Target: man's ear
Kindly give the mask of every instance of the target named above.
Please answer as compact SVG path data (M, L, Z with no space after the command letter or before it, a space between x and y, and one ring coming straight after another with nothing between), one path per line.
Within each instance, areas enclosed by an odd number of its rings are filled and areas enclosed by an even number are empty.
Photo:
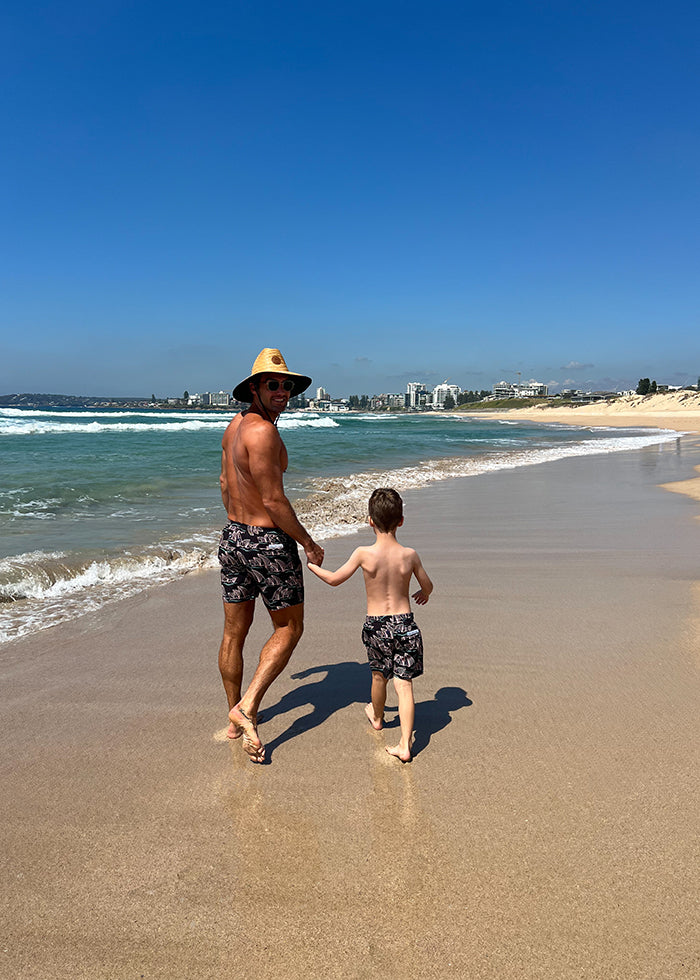
M400 527L403 525L404 521L404 517L402 516L397 526Z

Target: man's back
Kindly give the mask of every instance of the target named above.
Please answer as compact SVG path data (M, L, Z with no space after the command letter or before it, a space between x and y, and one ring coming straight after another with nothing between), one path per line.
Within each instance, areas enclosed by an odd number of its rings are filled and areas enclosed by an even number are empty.
M266 475L270 470L275 474L284 472L287 465L287 452L275 426L257 415L240 413L229 423L222 440L222 454L221 485L222 497L229 519L248 525L267 527L276 526L262 499L260 474Z

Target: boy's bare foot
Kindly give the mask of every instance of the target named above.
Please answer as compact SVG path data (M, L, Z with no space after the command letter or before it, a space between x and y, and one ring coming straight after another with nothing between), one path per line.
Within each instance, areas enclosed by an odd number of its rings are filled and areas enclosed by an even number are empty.
M391 747L386 746L386 752L391 755L399 759L402 763L406 763L412 761L412 756L410 748L404 749L399 745Z
M365 709L364 709L370 723L374 729L378 731L382 729L383 725L383 715L378 721L375 717L373 707L371 703L370 703L365 706Z
M240 729L243 739L243 747L246 752L254 763L260 763L264 762L265 756L265 748L258 735L256 725L246 713L238 706L234 706L229 713L229 718L232 725L236 728Z

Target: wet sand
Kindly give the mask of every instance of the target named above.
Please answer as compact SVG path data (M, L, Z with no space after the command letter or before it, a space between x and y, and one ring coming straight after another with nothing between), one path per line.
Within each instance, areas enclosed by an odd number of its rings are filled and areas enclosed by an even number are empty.
M261 731L271 764L254 767L237 744L225 741L226 710L216 664L222 618L216 572L193 573L152 593L0 648L2 684L2 976L21 978L291 978L432 978L677 980L700 973L697 937L698 719L700 624L698 501L684 493L669 493L658 485L692 479L700 462L700 438L687 437L660 448L570 460L445 482L407 495L403 540L417 547L437 587L431 602L416 612L426 643L426 674L416 682L416 757L403 766L383 750L398 738L396 711L388 709L386 730L374 733L363 714L370 683L359 638L364 611L360 578L334 590L307 576L307 630L289 668L269 692ZM334 568L369 532L327 543L327 564ZM260 608L250 640L250 663L267 632L266 613Z

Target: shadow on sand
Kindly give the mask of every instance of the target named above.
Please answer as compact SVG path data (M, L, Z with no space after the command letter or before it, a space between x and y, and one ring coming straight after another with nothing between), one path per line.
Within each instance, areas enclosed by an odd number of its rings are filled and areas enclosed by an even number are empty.
M411 755L415 757L429 745L432 736L446 728L452 722L452 713L462 708L471 706L473 702L462 688L454 686L438 688L433 699L416 702L415 711L415 732ZM385 728L399 728L398 708L388 706L385 710ZM386 719L386 712L395 712L395 717L391 720Z
M343 662L314 667L292 674L292 678L299 680L318 675L314 680L287 693L274 705L264 707L261 719L265 724L277 716L307 705L311 707L310 711L293 722L288 729L266 744L266 764L270 763L274 751L286 742L323 724L336 712L354 704L366 704L369 698L370 673L366 665L355 662ZM445 728L452 721L452 712L472 704L465 691L458 687L443 687L437 691L434 698L416 703L416 734L413 749L414 756L427 747L433 735ZM394 719L385 722L385 728L398 726L398 714ZM397 712L396 708L387 707L387 712Z

